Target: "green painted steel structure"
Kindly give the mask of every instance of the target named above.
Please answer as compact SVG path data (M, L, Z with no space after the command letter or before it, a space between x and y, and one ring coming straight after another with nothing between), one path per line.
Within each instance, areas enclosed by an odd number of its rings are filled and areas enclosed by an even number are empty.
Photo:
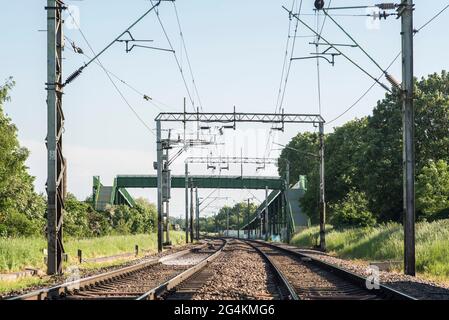
M285 186L285 183L283 179L279 177L275 177L227 176L213 176L191 175L188 179L192 179L195 187L206 189L212 189L216 188L225 189L244 189L263 190L267 187L271 190L284 190ZM157 175L136 175L132 176L128 175L121 175L116 177L116 188L157 188ZM180 175L178 176L172 176L171 183L171 188L185 188L185 175Z

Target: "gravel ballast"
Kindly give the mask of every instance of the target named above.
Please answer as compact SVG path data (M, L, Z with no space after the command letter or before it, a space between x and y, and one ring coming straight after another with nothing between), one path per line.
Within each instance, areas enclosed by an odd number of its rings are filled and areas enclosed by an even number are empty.
M235 240L230 240L230 242L222 255L209 266L212 270L213 275L192 298L195 300L273 300L276 296L276 290L274 276L261 256L252 248L248 245Z

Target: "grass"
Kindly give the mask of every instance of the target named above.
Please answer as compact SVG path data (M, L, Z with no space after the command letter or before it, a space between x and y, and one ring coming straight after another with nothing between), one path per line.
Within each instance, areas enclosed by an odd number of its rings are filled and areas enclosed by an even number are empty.
M2 294L9 293L15 291L19 291L25 288L27 288L41 286L48 284L49 279L43 278L31 277L29 278L23 278L16 281L0 281L0 295Z
M370 261L383 261L388 260L403 261L403 229L400 224L392 223L388 223L376 227L364 228L356 228L337 230L331 226L327 226L326 244L329 251L339 257L353 259L358 259ZM440 220L433 222L421 222L416 224L416 264L417 272L429 278L445 281L449 281L449 220ZM290 243L302 247L311 247L315 245L319 232L319 227L313 227L296 234Z
M64 244L66 253L68 254L68 264L77 264L77 252L79 248L83 251L83 258L92 258L115 255L134 251L135 244L139 246L139 251L148 250L155 252L157 251L157 234L143 234L141 235L107 236L95 238L79 239L66 239ZM27 267L45 269L43 249L47 246L45 238L36 237L34 238L0 238L0 273L6 273L20 271ZM180 244L184 242L184 232L173 231L169 234L174 245Z

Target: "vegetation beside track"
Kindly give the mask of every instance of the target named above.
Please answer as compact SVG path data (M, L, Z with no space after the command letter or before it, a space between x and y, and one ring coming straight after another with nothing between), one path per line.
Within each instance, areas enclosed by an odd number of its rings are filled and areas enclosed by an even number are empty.
M329 252L341 258L358 259L369 261L402 261L403 257L403 226L397 223L387 223L372 227L368 227L337 229L331 226L327 226L326 244ZM449 281L449 220L440 220L432 222L419 222L416 226L416 265L417 271L424 276L433 279L443 281ZM313 227L296 234L290 243L300 247L309 248L314 246L319 236L319 227Z
M65 240L65 249L69 259L68 264L77 264L77 250L82 249L84 259L115 255L123 253L133 252L135 245L138 245L141 255L143 250L157 251L157 236L154 232L150 234L126 235L113 235L94 238L88 238L78 239L70 238ZM45 269L43 249L47 246L45 238L40 237L32 237L28 238L0 238L0 272L12 272L22 270L26 267L38 268ZM169 234L174 245L181 244L185 241L185 236L184 232L178 231L173 231Z

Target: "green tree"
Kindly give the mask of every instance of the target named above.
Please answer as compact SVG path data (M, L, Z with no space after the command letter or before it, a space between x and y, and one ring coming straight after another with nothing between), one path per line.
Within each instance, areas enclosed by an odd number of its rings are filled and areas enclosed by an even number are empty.
M65 201L64 229L64 230L67 235L79 238L83 237L87 237L93 235L90 226L88 216L88 212L90 207L89 203L78 201L74 195L68 192Z
M45 201L42 196L35 194L33 184L35 178L28 174L28 169L25 163L29 155L29 150L20 146L17 135L17 129L9 117L4 114L4 104L10 100L9 93L16 83L10 78L0 87L0 231L4 235L25 235L43 232L44 226Z
M319 189L319 161L317 157L312 155L318 155L319 151L319 136L315 133L304 132L306 133L300 133L296 136L288 143L287 147L282 150L279 160L279 175L283 177L285 176L286 166L286 160L290 161L290 181L292 184L298 181L300 175L307 176L308 188L303 198L298 199L304 211L310 218L313 224L319 221L318 213Z
M363 193L366 198L368 211L373 213L378 221L401 221L403 208L402 149L402 104L399 91L395 91L377 102L372 114L366 118L353 120L336 129L325 137L326 196L329 215L333 215L333 205L342 202L351 191ZM429 160L449 162L449 74L445 70L439 74L434 74L415 82L415 104L416 167L418 177ZM313 223L318 222L318 198L319 194L318 165L316 160L289 149L285 148L281 154L281 159L289 159L291 164L291 175L293 182L300 173L308 177L308 190L300 202L303 209L310 216ZM311 133L300 133L287 145L305 153L309 152L318 153L317 136ZM281 160L279 170L282 176L285 171L285 166Z
M363 179L363 175L360 171L366 157L366 150L367 146L364 137L367 130L367 118L353 120L336 129L333 133L328 135L325 144L325 156L326 188L327 202L333 203L342 199L353 189L360 190Z
M156 230L157 222L157 210L155 204L149 202L147 199L143 198L139 198L135 200L136 204L136 209L140 214L142 217L141 223L142 225L141 230L146 233L153 232L157 231Z
M430 160L426 166L421 171L421 172L417 178L416 199L418 217L422 219L431 219L438 216L441 213L449 209L449 166L447 162L443 160L435 161Z
M369 211L368 206L368 202L364 193L351 190L344 198L344 199L336 202L335 204L331 205L332 211L333 209L333 214L330 220L333 225L338 227L345 226L353 226L360 227L373 226L376 222L374 215Z
M394 220L401 221L403 203L402 182L402 105L399 91L392 94L387 94L383 100L378 102L372 116L368 117L368 129L365 135L367 149L366 157L361 170L361 174L364 178L362 190L367 194L370 211L376 213L382 221ZM415 121L416 153L416 167L418 175L429 159L449 161L449 74L444 70L441 74L433 74L416 82L415 89Z

